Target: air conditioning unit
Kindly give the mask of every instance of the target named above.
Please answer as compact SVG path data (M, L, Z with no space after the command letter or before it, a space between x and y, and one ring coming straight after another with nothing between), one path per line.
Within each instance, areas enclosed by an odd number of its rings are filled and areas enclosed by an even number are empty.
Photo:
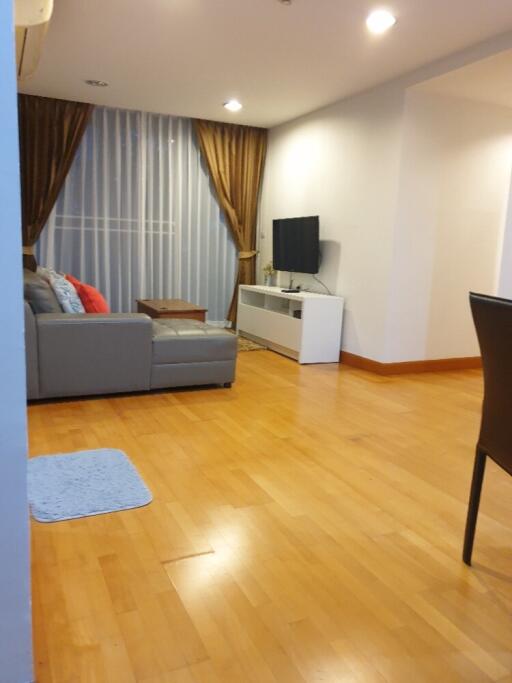
M23 80L33 74L39 62L45 37L53 9L53 0L15 0L16 49L18 79Z

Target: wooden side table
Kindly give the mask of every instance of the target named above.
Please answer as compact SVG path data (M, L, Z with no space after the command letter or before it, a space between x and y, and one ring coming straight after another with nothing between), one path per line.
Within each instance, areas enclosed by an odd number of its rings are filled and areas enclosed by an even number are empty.
M147 300L137 300L137 311L148 315L153 318L170 318L193 319L205 322L206 314L208 309L200 307L181 299L151 299Z

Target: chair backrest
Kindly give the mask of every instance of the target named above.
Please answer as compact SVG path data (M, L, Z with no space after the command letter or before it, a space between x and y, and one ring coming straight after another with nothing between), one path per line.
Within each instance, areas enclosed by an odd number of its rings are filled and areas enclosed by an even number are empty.
M485 295L470 293L471 309L481 351L484 376L484 396L479 445L487 454L508 472L512 475L512 301Z

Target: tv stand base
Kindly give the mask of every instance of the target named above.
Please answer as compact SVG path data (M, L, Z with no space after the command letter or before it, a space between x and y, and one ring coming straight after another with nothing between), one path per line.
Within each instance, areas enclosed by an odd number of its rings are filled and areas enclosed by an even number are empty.
M338 363L340 354L343 308L343 299L339 297L301 291L291 288L292 292L282 291L280 287L240 285L238 305L238 330L242 336L246 336L271 349L295 359L302 363Z

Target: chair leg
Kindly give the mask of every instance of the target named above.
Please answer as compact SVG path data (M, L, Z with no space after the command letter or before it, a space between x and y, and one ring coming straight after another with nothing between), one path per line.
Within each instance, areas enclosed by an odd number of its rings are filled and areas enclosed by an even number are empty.
M468 509L464 541L463 556L463 561L470 567L471 561L475 531L479 507L481 492L485 469L486 459L486 453L477 447L475 458Z

